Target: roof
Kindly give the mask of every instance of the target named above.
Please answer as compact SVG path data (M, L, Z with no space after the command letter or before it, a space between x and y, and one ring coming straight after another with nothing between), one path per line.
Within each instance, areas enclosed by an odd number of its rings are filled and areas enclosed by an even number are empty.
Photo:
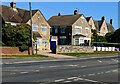
M77 20L84 14L78 14L76 15L68 15L56 16L52 16L48 21L48 23L52 26L67 26L65 25L69 26L72 26L74 22L75 24L76 20Z
M43 37L37 32L34 32L32 33L36 36L34 37L41 37L39 38Z
M0 6L2 9L2 15L1 15L5 21L5 22L9 22L20 23L26 23L30 18L30 11L23 9L17 8L15 9L9 6L0 5ZM32 17L37 11L39 10L32 10Z
M84 35L80 34L76 34L72 36L76 36L87 37Z
M91 17L86 17L87 22L89 22L89 21Z
M113 26L111 24L107 23L108 32L114 32L115 31Z
M103 23L103 21L101 20L98 21L94 20L94 21L97 31L100 31L100 29ZM107 24L108 32L113 32L114 30L114 28L111 24L107 23L105 24Z
M101 20L97 20L99 21L94 20L95 26L98 32L99 30L100 32L101 25L102 27L103 21Z

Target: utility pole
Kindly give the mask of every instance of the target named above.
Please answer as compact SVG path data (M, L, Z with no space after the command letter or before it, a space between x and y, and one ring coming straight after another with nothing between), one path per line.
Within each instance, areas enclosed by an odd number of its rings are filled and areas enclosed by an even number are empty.
M32 56L34 53L34 47L33 42L33 38L32 25L32 9L31 2L29 2L30 14L30 19L31 31L31 38L32 50Z

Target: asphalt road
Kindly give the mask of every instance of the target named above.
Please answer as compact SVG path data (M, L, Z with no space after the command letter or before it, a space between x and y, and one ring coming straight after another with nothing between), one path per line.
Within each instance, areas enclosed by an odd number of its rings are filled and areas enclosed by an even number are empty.
M63 60L65 59L51 59L44 61L46 60L38 60L34 61L30 60L24 61L20 59L19 62L14 62L11 60L18 60L16 59L7 59L7 60L11 62L7 63L4 63L8 61L5 61L2 65L2 78L3 84L31 84L29 83L34 84L72 84L120 84L118 81L119 79L119 75L118 77L119 71L118 73L119 67L119 61L118 57L109 57L111 58L106 58L88 59L69 59ZM3 59L3 61L6 60L6 59Z

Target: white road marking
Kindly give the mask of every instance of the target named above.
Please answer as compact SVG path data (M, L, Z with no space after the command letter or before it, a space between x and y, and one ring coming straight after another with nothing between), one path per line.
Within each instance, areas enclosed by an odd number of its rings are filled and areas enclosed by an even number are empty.
M101 74L104 74L104 72L101 72Z
M101 63L103 61L100 60L96 60Z
M66 83L72 82L70 81L63 81Z
M107 71L104 73L110 73L112 71Z
M25 74L29 72L20 72L21 74Z
M36 70L34 71L39 72L41 70Z
M91 82L98 82L98 81L87 79L83 79L83 80Z
M83 77L86 77L86 75L83 75Z
M58 67L56 66L48 66L51 68Z
M84 80L82 78L77 78L72 81Z
M45 67L38 67L41 68L47 68Z
M9 73L12 74L17 74L15 73Z
M88 76L92 76L96 74L94 74L88 74Z
M113 59L111 59L112 61L119 62L119 60Z
M55 82L58 82L66 80L64 79L57 79L59 80L55 80Z
M75 67L79 65L63 65L66 66Z
M118 70L112 70L112 72L118 72Z
M80 66L83 68L88 67L86 66Z
M66 78L70 80L72 79L79 78L77 77L69 77L71 78Z
M98 73L96 74L100 74L102 73Z

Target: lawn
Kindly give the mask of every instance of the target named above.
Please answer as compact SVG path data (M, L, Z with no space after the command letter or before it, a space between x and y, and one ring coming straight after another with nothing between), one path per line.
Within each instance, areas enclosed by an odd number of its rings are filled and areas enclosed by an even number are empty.
M41 55L3 55L1 56L0 57L3 58L45 58L49 56Z
M90 53L59 53L63 55L74 56L78 57L81 56L94 56L107 55L115 55L119 53L120 52L94 52Z

